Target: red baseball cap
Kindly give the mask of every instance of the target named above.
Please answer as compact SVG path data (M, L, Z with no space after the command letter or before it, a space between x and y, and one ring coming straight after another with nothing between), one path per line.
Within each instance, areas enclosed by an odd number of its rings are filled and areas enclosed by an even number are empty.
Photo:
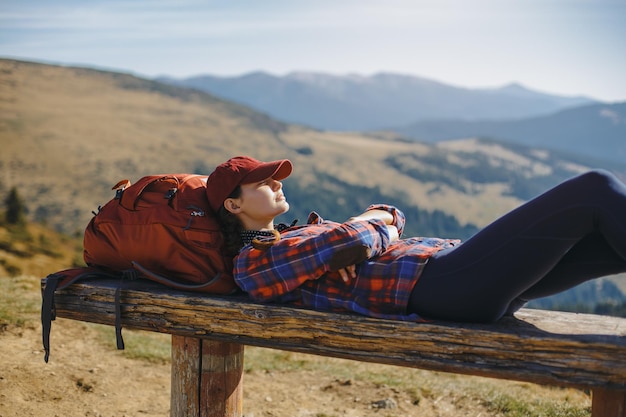
M239 185L252 183L271 178L279 181L289 176L292 171L292 163L286 159L269 162L263 162L247 156L236 156L217 166L207 179L207 195L210 206L217 213L227 198Z

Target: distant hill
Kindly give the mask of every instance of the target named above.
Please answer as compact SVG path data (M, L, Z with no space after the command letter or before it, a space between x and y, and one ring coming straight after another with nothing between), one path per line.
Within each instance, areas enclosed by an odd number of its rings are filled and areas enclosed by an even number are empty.
M425 121L415 123L403 128L397 128L393 130L420 141L435 142L464 137L488 137L530 146L536 146L610 160L617 162L626 163L626 102L613 104L594 104L561 111L554 114L520 120L496 121L471 121L449 120Z
M593 103L591 99L583 97L564 97L536 92L515 84L493 89L470 89L452 86L420 77L388 73L381 73L371 76L349 75L343 76L306 72L296 72L281 77L262 72L256 72L234 77L222 77L203 75L182 79L163 77L157 80L176 85L195 88L225 99L246 105L279 120L326 130L359 131L384 129L432 119L450 119L467 120L488 119L495 120L524 118L553 113L560 110Z

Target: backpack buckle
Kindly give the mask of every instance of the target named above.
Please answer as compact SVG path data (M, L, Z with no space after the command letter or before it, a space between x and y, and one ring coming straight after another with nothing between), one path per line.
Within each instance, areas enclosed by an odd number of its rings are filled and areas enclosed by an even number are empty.
M131 184L130 180L125 179L120 181L111 188L116 191L115 197L113 198L117 199L121 199L124 189L130 186Z
M177 188L171 188L165 193L164 198L169 200L170 199L175 195L178 190Z

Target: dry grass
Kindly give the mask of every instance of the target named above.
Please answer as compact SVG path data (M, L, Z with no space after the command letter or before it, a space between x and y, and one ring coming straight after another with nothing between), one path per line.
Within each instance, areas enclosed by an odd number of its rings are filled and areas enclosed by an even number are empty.
M82 258L82 239L78 237L72 237L60 234L42 225L31 223L25 227L13 228L2 224L0 219L0 276L32 275L42 277L56 271L76 265L84 265Z

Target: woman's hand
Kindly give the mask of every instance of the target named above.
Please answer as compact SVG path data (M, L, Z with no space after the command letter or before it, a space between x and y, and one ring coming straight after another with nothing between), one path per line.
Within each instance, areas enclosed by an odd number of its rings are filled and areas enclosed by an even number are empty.
M356 277L356 265L351 265L344 268L339 269L338 272L345 283L349 283L350 279L355 279Z
M397 227L393 225L389 225L388 223L387 228L389 236L390 242L393 242L399 240L399 233Z

